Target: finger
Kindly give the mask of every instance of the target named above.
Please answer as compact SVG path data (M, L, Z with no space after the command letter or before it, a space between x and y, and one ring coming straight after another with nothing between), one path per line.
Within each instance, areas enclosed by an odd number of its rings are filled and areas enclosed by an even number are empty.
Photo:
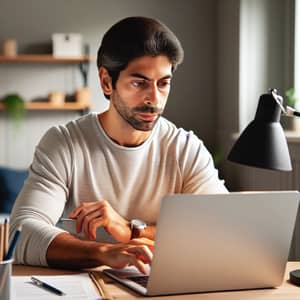
M136 239L132 239L129 243L129 244L134 245L146 245L152 252L154 251L154 247L155 243L154 241L146 238L134 238Z
M83 202L76 208L70 213L69 217L71 218L75 218L83 211L93 210L97 209L97 205L98 207L101 202L97 201L92 201L94 202Z
M87 236L91 239L95 240L96 238L96 236L97 228L100 227L104 226L105 221L102 215L98 217L93 219L88 223L88 227L86 232L86 236Z
M134 256L136 255L130 255L128 256L129 264L129 265L133 265L134 266L142 273L146 275L148 275L147 269L145 264L139 259Z
M84 215L80 214L79 214L76 219L76 232L79 233L82 231L82 226Z
M145 263L151 264L153 257L153 255L149 248L147 246L143 245L144 246L130 247L127 250L128 253L132 253L135 254L136 257L141 260Z
M95 211L96 215L98 212L98 216L101 215L101 211L100 211L97 209L98 207L94 205L91 205L91 206L83 208L82 209L80 213L77 217L76 225L76 229L77 233L79 233L81 232L83 227L83 223L85 219L88 215L93 214Z
M78 215L78 213L79 215L82 209L82 207L80 204L80 206L76 208L70 213L69 217L72 218L76 218Z
M81 225L85 235L88 238L92 238L92 240L94 235L96 238L96 227L94 233L95 234L91 235L89 230L90 224L94 220L100 217L101 217L101 213L97 210L95 211L93 211L84 216L84 218L82 220L82 225Z

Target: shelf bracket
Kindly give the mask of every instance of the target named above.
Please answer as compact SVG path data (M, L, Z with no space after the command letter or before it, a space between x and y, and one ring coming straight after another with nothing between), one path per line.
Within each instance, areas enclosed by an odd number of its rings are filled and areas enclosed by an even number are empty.
M86 87L88 86L88 79L89 65L89 61L82 61L84 62L80 62L79 67L83 80L83 86Z

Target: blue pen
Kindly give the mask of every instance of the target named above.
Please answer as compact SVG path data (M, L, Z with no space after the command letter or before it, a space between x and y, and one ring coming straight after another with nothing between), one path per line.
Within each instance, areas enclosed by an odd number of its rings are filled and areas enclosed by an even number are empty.
M12 240L9 247L4 259L4 260L8 260L12 258L13 256L14 251L16 247L18 241L21 233L21 226L19 226L16 231Z
M43 288L47 290L48 290L48 291L60 296L66 295L65 293L58 289L46 283L35 277L31 277L32 283L39 287Z

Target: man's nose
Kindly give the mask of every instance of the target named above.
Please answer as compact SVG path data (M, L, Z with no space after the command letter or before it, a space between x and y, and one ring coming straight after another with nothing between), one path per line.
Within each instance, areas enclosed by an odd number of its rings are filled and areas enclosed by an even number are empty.
M161 100L160 98L161 96L159 92L158 87L157 88L156 84L151 84L148 89L146 93L144 102L148 105L156 106L160 104Z

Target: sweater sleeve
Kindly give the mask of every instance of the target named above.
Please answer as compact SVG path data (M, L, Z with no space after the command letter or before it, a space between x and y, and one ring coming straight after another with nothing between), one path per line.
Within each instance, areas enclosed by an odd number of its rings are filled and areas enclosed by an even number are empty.
M186 137L186 141L183 153L182 152L181 164L183 172L183 193L200 194L227 193L228 191L224 184L224 180L220 180L218 175L218 171L215 169L212 157L211 155L201 140L200 140L190 131Z
M68 195L71 178L72 164L72 155L70 139L68 139L68 133L65 127L53 127L44 135L36 149L33 161L30 167L29 176L15 203L11 216L10 237L21 224L22 228L21 236L15 252L15 263L34 265L47 266L46 256L47 248L56 235L63 231L55 226L63 212Z

